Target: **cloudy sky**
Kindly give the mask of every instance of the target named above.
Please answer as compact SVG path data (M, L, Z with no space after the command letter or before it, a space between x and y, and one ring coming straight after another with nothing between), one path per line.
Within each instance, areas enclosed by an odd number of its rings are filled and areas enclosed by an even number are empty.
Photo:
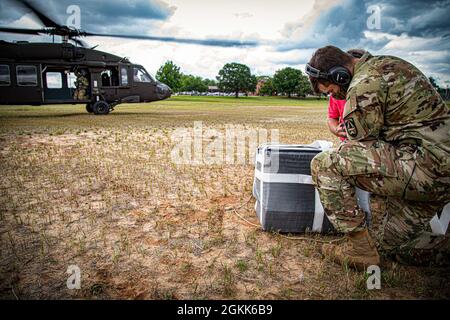
M90 37L84 40L90 45L98 45L97 49L128 57L132 62L143 64L150 73L155 74L159 66L170 59L181 68L182 72L214 79L220 69L226 62L238 62L246 64L258 75L272 75L277 70L288 66L302 69L316 48L330 44L346 49L353 48L364 48L375 54L396 55L417 65L426 75L435 77L442 86L450 85L450 0L435 1L399 0L159 0L34 0L33 2L59 23L66 24L68 20L67 8L71 5L78 5L81 13L81 29L92 32L202 39L251 41L259 45L243 47L219 47L182 43ZM1 0L0 5L0 26L35 28L40 26L29 12L14 5L14 0ZM0 33L0 39L42 41L45 37L28 37Z

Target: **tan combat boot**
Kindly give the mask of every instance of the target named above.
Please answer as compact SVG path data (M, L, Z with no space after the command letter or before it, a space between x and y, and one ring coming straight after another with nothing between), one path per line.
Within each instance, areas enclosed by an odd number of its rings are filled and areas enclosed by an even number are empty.
M334 261L341 264L345 264L358 270L363 270L372 265L379 265L380 261L380 258L374 242L370 236L367 229L361 231L350 233L346 236L347 240L343 243L338 245L330 244L324 244L322 247L322 254L330 258Z

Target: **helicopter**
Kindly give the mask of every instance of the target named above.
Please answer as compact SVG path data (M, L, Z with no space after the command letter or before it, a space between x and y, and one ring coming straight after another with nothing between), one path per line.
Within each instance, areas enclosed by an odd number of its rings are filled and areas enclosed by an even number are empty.
M27 29L4 27L0 27L0 32L30 35L42 35L61 36L61 43L32 43L25 41L9 42L0 40L0 104L17 105L72 104L86 104L86 112L98 115L105 115L112 111L114 107L122 103L139 103L163 100L169 98L172 93L171 88L165 84L154 79L145 69L142 65L132 63L127 58L90 48L79 38L92 36L154 40L215 46L251 46L255 43L229 40L188 39L139 35L105 34L93 33L59 24L45 14L34 5L25 0L15 0L18 4L32 12L39 22L46 27L39 29Z

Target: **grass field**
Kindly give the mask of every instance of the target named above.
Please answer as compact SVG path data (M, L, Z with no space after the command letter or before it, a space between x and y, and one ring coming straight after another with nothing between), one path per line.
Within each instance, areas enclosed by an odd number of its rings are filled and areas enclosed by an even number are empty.
M231 97L179 97L149 104L123 105L107 116L94 116L86 113L83 106L0 106L0 242L0 297L14 299L78 298L103 299L370 299L450 298L449 271L441 269L406 267L387 261L382 262L382 290L366 290L366 275L334 264L321 256L318 242L287 239L279 234L263 232L257 226L251 195L254 168L250 162L244 164L176 165L171 158L171 151L176 146L171 134L180 128L193 128L195 121L201 121L204 129L212 129L224 133L228 125L234 125L243 130L262 129L278 129L280 143L309 143L319 138L339 142L326 129L326 101L252 97L236 99ZM70 265L77 265L81 271L81 290L69 290L65 283L69 276L66 272ZM218 137L205 136L203 142L205 146ZM238 208L237 212L249 222L243 221L232 208ZM316 235L307 235L313 239L325 239Z

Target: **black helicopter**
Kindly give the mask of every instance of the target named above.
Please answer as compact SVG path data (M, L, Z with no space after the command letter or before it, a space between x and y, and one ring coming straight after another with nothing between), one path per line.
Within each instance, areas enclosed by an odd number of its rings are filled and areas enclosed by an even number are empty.
M121 103L134 103L156 101L165 99L171 96L171 89L166 85L156 80L140 65L131 63L128 59L87 47L80 37L93 36L126 38L188 43L217 46L225 45L242 46L250 46L254 43L229 40L224 41L188 39L134 35L106 34L91 33L58 24L47 16L43 12L26 0L15 1L32 12L46 28L40 29L28 29L0 27L0 32L31 35L49 35L62 37L62 43L47 43L7 42L0 39L0 104L29 105L54 104L86 104L86 109L89 113L100 114L108 114L117 105Z

